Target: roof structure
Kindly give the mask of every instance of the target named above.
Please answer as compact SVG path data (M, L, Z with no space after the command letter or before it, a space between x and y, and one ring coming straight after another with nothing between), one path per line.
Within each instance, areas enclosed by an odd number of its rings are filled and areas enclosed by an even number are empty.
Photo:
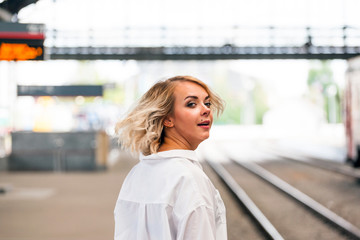
M19 11L23 8L29 5L37 2L39 0L5 0L0 3L0 21L10 21L12 20L14 15L18 14Z

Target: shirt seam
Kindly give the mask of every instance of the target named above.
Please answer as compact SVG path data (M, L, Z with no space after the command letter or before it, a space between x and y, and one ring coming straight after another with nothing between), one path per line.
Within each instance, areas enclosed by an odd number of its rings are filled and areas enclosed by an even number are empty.
M195 207L191 210L189 210L186 214L185 212L184 216L187 216L193 212L194 212L201 207L204 207L212 211L214 211L214 208L211 207L204 203L200 204Z
M154 202L138 201L128 200L126 199L120 198L116 201L118 202L119 201L123 201L132 203L145 204L160 204L169 206L173 208L174 206L172 204L165 202Z

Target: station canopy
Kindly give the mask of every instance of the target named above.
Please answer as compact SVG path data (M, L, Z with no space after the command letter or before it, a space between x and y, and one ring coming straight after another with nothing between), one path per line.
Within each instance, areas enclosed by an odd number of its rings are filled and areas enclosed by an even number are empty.
M6 11L12 15L16 14L23 8L33 3L35 3L39 0L5 0L0 3L0 9ZM1 17L0 20L1 22Z

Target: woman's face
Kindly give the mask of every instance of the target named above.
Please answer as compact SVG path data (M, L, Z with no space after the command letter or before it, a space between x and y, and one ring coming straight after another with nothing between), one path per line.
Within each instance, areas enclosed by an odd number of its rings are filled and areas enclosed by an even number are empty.
M213 120L213 116L209 106L211 105L209 96L205 89L196 83L184 81L177 83L174 93L175 101L172 115L168 118L172 125L170 133L180 141L189 144L190 149L196 149L200 143L209 137L209 133Z

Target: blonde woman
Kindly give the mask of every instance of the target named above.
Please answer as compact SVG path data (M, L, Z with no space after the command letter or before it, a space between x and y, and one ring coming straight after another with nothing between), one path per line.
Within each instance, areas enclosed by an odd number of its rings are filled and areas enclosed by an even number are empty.
M115 222L115 240L204 240L227 239L225 209L223 202L218 192L203 171L194 151L200 143L209 137L209 132L213 122L213 111L218 114L223 111L223 101L209 89L202 81L190 76L178 76L157 83L141 98L137 106L130 112L126 118L117 124L116 130L122 147L140 153L140 162L130 171L123 184L114 210Z

